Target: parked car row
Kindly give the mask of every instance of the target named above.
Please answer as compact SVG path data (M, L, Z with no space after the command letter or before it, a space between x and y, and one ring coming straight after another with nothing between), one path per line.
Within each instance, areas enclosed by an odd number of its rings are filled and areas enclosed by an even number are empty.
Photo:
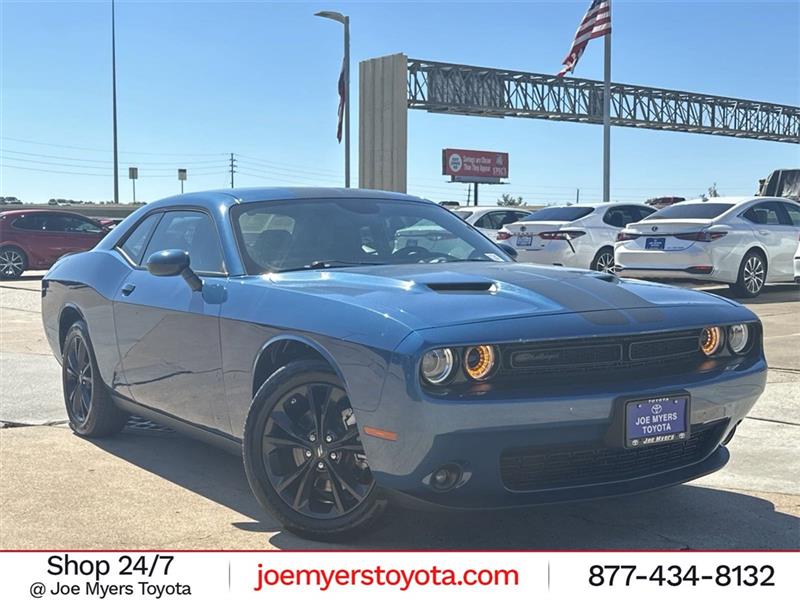
M618 203L556 206L542 209L500 228L494 238L515 248L518 261L619 273L625 276L650 279L706 281L730 284L741 297L754 297L761 292L765 284L791 282L795 280L800 232L800 204L787 199L762 197L728 198L717 197L675 203L659 210L647 205Z

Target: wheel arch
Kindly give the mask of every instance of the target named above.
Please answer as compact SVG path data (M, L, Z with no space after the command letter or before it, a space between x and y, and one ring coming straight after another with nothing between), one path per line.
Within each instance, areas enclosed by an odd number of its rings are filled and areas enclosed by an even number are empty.
M306 337L292 334L284 334L272 338L261 347L253 363L251 397L253 397L264 382L279 368L297 360L317 358L324 361L330 365L349 394L347 382L342 371L329 351L317 342Z
M739 265L737 269L737 277L747 255L752 252L756 252L761 255L764 261L766 269L765 276L765 286L766 284L766 279L769 273L770 262L768 254L766 250L759 244L754 244L748 248L742 255Z
M70 327L76 322L80 320L86 320L82 312L77 306L72 303L67 303L60 311L58 323L58 334L59 352L63 354L63 345Z

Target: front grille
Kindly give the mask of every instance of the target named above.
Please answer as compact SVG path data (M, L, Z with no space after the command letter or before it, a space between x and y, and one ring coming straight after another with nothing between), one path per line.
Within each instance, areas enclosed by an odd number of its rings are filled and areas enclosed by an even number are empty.
M699 348L700 329L682 331L572 340L532 342L501 346L501 367L496 379L511 380L536 376L536 381L541 382L549 377L556 378L560 381L569 381L579 377L583 381L624 377L631 379L640 376L653 377L652 367L657 365L659 374L669 374L689 370L699 363L703 358Z
M690 465L707 457L721 441L727 420L694 427L689 438L684 441L643 447L635 449L601 447L560 449L556 451L543 447L516 448L505 450L500 456L500 472L505 487L514 491L531 491L615 482L658 473Z

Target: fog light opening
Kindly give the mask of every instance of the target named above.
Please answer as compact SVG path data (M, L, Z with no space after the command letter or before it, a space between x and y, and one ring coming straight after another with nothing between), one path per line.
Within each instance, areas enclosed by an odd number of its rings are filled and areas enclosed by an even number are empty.
M459 465L453 464L448 464L440 467L433 472L430 476L430 486L435 490L441 492L449 491L461 482L463 471Z

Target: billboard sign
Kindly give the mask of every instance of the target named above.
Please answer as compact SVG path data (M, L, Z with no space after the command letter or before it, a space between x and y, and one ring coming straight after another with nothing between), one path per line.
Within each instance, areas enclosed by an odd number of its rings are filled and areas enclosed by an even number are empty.
M454 149L443 149L442 154L442 174L450 176L459 181L482 181L503 179L509 177L509 153L500 152Z

